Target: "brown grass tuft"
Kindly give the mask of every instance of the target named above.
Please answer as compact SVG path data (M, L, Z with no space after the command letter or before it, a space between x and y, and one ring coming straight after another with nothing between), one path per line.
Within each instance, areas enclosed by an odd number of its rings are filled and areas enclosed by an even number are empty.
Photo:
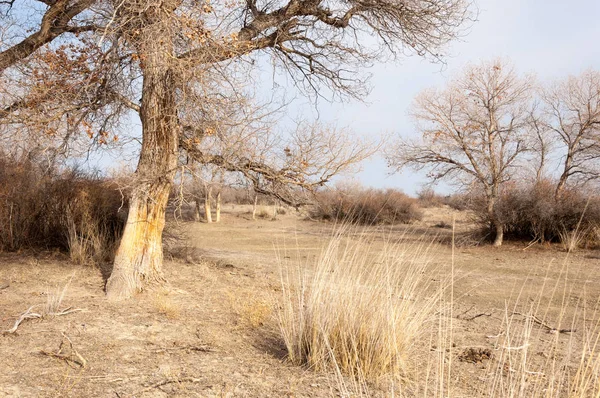
M292 266L284 267L282 273L282 297L278 314L281 333L286 344L289 358L292 363L306 365L315 370L336 370L359 381L357 386L361 389L364 382L388 379L397 382L405 379L409 372L414 358L417 341L425 335L425 325L432 320L439 296L429 294L431 279L425 276L428 268L427 245L418 244L408 247L403 247L386 242L378 248L374 239L364 237L354 240L347 238L345 232L340 232L331 240L319 258L312 273Z

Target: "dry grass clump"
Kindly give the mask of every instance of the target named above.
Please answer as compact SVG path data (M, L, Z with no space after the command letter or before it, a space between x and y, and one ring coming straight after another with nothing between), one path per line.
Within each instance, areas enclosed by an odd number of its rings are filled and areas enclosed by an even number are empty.
M170 319L179 319L181 312L181 308L173 300L170 293L167 289L163 288L155 292L152 297L152 304L157 312L165 316Z
M266 324L269 319L271 319L273 312L273 308L272 304L264 300L257 298L249 298L238 308L238 312L242 321L251 328L258 328Z
M416 199L410 197L399 191L391 189L384 190L352 188L354 189L340 189L321 192L316 196L317 202L309 212L311 219L326 220L336 220L351 224L374 225L403 223L408 224L422 219L423 215L418 206Z
M344 233L338 233L325 248L312 271L303 270L293 266L284 267L282 274L282 297L278 314L281 333L286 344L289 358L293 364L305 365L316 370L335 370L356 380L368 382L387 380L400 385L410 372L419 341L427 334L427 323L433 319L439 295L431 294L431 280L428 270L427 244L404 247L386 242L382 244L373 238L365 237L354 240L347 238ZM364 390L359 382L357 390Z
M82 172L76 169L62 169L45 165L27 158L13 158L0 154L0 250L15 251L26 249L42 249L57 248L68 252L74 262L82 264L106 262L111 261L116 243L119 239L124 223L124 217L118 214L119 209L124 207L121 195L114 185L100 178Z

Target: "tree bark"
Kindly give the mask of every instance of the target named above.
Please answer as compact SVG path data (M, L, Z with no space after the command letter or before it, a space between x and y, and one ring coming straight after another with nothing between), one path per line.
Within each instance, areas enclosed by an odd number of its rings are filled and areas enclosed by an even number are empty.
M497 221L493 221L496 234L493 246L498 247L502 246L503 240L503 224L496 220Z
M162 266L163 257L162 244L162 234L165 223L165 213L168 199L175 175L177 164L178 136L175 89L177 81L176 75L164 58L173 52L168 38L156 40L165 33L159 28L155 30L152 25L145 34L151 39L141 45L141 50L144 54L142 96L140 114L142 129L142 147L136 173L136 181L131 194L129 213L121 242L116 254L112 273L107 282L106 289L107 296L112 299L127 298L142 290L147 283L163 281Z
M205 217L206 223L211 223L213 222L212 217L211 200L212 192L212 188L207 188L205 191L205 199L204 203L205 207Z
M217 194L216 201L216 223L219 223L221 218L221 192L220 190Z
M195 207L194 218L195 222L199 222L201 221L200 208L200 201L201 200L197 199L195 201Z
M252 219L255 220L256 220L256 213L257 209L258 195L255 195L253 206L252 215Z
M562 195L563 192L569 175L567 170L565 167L565 170L561 175L557 184L555 192L555 200L559 200Z
M498 218L495 211L495 206L498 195L498 190L497 186L493 186L488 192L487 207L488 216L491 222L491 225L495 232L495 238L492 246L498 247L502 245L503 241L503 232L504 226L502 222Z

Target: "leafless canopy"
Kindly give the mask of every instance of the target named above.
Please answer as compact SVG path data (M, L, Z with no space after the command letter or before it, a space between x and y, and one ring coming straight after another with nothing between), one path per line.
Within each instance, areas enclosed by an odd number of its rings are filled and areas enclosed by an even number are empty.
M224 154L209 150L217 147L208 138L213 131L202 128L216 119L210 112L239 96L241 71L261 53L266 53L275 64L287 71L299 88L321 95L323 87L352 96L364 96L366 75L359 72L378 58L411 52L439 59L443 45L461 34L461 28L471 15L468 0L389 0L343 1L303 0L273 1L248 0L242 3L218 3L194 0L146 1L122 0L13 0L0 3L4 23L13 23L0 47L1 97L0 117L5 137L28 134L29 140L43 138L45 146L58 146L64 153L76 143L83 147L90 143L102 146L115 145L127 138L121 123L140 111L146 57L153 55L162 57L160 64L171 71L177 99L176 114L181 131L180 148L198 161L211 163L245 174L259 191L278 182L308 186L308 180L320 185L344 164L359 160L366 150L340 145L345 133L305 126L284 143L279 137L275 163L266 164L266 147L273 148L274 132L258 134L269 140L250 151L230 156L236 144L228 143ZM236 114L233 137L259 131L255 123L241 123ZM327 160L305 159L308 150L317 150ZM27 5L39 10L39 15L24 16ZM160 47L157 42L159 36L170 44ZM149 23L153 24L152 32L144 28ZM191 121L190 108L196 113ZM248 117L256 122L255 114Z
M560 175L556 191L558 196L569 180L584 182L600 177L600 169L596 164L600 156L600 72L590 70L576 77L570 77L554 84L543 91L542 96L546 111L547 127L562 145L564 149L562 156Z
M486 199L488 216L496 231L495 246L501 245L503 237L503 224L496 214L495 207L502 185L514 178L519 166L523 166L527 157L538 145L533 98L533 88L530 80L519 77L511 67L498 60L469 68L443 91L433 90L426 91L416 98L413 114L422 139L410 141L401 140L395 149L388 154L389 164L398 169L409 165L418 170L429 169L429 177L434 180L444 179L469 185L474 184Z
M447 179L470 184L474 181L487 191L491 191L512 178L514 170L522 159L522 155L532 150L532 132L533 87L529 80L519 77L511 66L495 61L468 68L462 76L454 81L444 90L428 90L417 96L412 114L416 121L422 140L402 140L389 154L390 164L398 169L409 165L419 170L428 168L430 177L435 180Z

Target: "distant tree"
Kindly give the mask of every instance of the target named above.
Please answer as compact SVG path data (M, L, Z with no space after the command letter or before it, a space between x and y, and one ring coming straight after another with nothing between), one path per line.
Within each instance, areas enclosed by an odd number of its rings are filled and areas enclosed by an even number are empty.
M563 151L560 174L555 193L556 198L558 199L569 181L573 180L582 183L598 179L600 175L600 168L597 163L600 158L600 72L589 70L578 76L572 76L556 83L543 90L542 97L546 111L547 126L561 146L557 149Z
M502 186L513 178L518 167L524 164L528 153L532 153L536 145L532 118L534 89L530 79L520 77L511 66L501 61L496 60L467 68L461 76L454 80L443 90L426 90L416 98L412 112L421 138L417 140L401 140L388 154L389 164L397 170L409 166L417 170L427 169L429 178L435 181L444 179L454 182L476 187L486 199L488 217L495 234L494 246L501 246L503 239L503 221L496 215L495 208Z
M440 49L459 34L462 24L468 17L469 0L360 0L338 1L312 0L248 0L240 2L215 2L192 0L11 0L0 2L0 18L5 25L12 24L9 40L0 43L0 72L5 80L0 85L3 101L0 116L16 131L44 132L46 136L73 139L85 133L102 144L117 139L124 120L135 116L142 126L141 148L135 182L130 191L128 219L106 288L110 298L129 297L150 282L162 280L162 236L167 202L182 150L205 162L244 173L257 186L279 188L281 178L293 179L300 163L294 163L286 170L274 170L253 159L240 158L233 162L219 155L207 155L203 147L204 139L213 132L187 123L187 112L216 97L206 96L203 90L207 84L241 74L253 64L255 54L268 53L277 66L286 71L299 88L317 93L325 86L337 93L358 97L365 95L364 76L358 73L379 57L410 52L438 58ZM16 92L7 87L19 87Z

